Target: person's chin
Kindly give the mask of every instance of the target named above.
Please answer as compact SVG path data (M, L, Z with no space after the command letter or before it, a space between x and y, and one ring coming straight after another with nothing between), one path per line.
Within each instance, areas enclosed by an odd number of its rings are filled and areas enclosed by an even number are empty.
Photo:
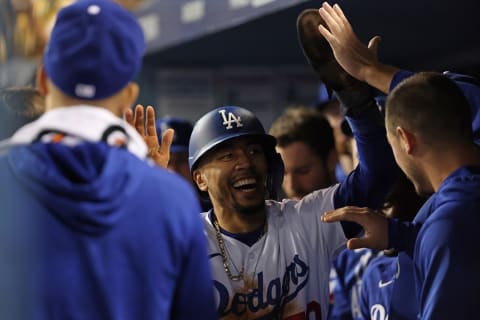
M238 201L235 206L236 210L240 213L244 215L253 215L264 209L265 205L265 201L263 199L259 199L256 201L250 201L247 203Z

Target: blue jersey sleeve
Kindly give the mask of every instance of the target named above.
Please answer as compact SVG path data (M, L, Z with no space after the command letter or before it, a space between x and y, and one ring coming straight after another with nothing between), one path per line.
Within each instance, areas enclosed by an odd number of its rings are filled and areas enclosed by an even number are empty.
M413 257L413 252L417 234L421 226L420 224L412 222L407 222L401 221L397 219L388 219L388 248L394 249L404 252L411 257Z
M415 249L415 261L419 278L417 291L419 295L420 319L471 319L478 311L480 280L480 260L476 255L478 248L478 241L474 240L479 225L478 212L478 201L461 205L452 203L446 204L440 209L435 211L434 215L438 218L432 223L426 222L419 234L417 240L419 244Z
M344 281L346 277L344 273L346 271L341 266L342 253L333 263L333 267L336 272L335 285L332 293L333 295L333 303L329 317L330 320L345 320L352 319L350 304L350 300L348 296L348 290Z
M360 293L365 270L370 262L378 253L368 249L358 249L356 250L343 250L334 262L333 265L336 271L337 277L337 282L335 287L333 300L334 302L331 314L332 315L331 319L362 319L360 308Z
M391 92L400 82L409 77L415 74L416 73L406 70L398 70L394 75L391 81L389 88L389 92Z
M387 140L383 117L378 109L373 108L360 117L354 118L346 117L352 129L357 145L359 160L359 164L347 177L340 185L336 192L334 200L335 209L341 207L348 205L363 206L373 208L379 208L383 203L386 196L391 189L399 173L399 169L395 162L391 148Z

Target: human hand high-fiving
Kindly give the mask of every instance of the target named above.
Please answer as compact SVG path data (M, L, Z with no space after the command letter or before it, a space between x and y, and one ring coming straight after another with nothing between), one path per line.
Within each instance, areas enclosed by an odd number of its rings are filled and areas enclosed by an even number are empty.
M320 15L324 20L328 27L321 25L318 26L320 32L329 43L332 48L335 58L345 71L360 81L366 82L367 78L366 72L368 71L368 67L378 63L377 56L377 49L381 39L378 35L371 39L368 46L364 45L357 37L344 13L338 4L332 6L325 2L319 10Z
M347 246L349 249L368 248L376 250L383 250L388 248L388 219L382 214L375 210L366 207L346 206L330 211L328 211L321 217L321 221L329 223L340 221L348 221L357 223L363 227L364 233L362 237L352 238L347 241Z
M148 148L148 155L154 162L154 163L163 168L167 168L170 157L170 147L173 141L174 131L173 129L167 129L162 136L161 143L159 141L156 130L155 121L155 112L153 106L147 106L145 111L143 105L137 104L134 111L128 109L125 113L125 119L143 138Z

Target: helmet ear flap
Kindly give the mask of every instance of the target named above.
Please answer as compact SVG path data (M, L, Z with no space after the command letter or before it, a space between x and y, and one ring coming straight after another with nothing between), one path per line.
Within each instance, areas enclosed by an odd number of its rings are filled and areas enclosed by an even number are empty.
M269 161L269 172L267 180L267 189L269 192L269 197L274 200L281 201L281 187L283 182L284 172L284 166L283 162L279 153L273 152Z

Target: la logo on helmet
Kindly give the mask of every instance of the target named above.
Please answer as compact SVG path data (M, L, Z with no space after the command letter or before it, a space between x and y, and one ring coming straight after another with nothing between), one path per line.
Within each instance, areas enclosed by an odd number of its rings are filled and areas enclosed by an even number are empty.
M241 117L240 116L236 117L234 113L230 112L229 111L227 116L226 111L227 110L223 109L218 111L221 115L223 119L223 125L226 126L226 129L231 129L233 128L232 124L235 123L237 128L240 127L244 126L243 125L241 121Z

